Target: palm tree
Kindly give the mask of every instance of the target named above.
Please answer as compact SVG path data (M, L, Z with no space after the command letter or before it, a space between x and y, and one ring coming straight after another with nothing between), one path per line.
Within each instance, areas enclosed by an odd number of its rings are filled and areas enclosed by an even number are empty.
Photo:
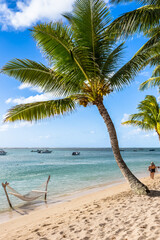
M150 64L151 67L155 67L155 69L153 71L151 78L150 78L144 82L140 85L140 90L144 90L149 88L150 87L154 87L158 86L160 92L160 43L159 41L159 46L154 48L155 47L153 47L151 56L146 63Z
M135 114L130 115L129 120L122 123L122 124L127 125L132 125L140 128L146 131L155 130L158 135L160 142L160 107L155 97L151 95L147 95L144 100L140 102L137 108L139 112Z
M143 32L145 36L150 39L147 42L140 50L149 48L148 49L151 54L150 58L144 63L144 66L150 64L150 66L154 66L156 67L154 71L153 72L152 77L143 83L141 84L140 89L142 90L146 89L151 86L160 86L160 24L159 26L160 20L160 0L137 0L138 3L141 3L141 7L134 10L126 13L116 19L109 27L113 30L118 30L117 34L117 38L122 37L127 37L137 32L138 33ZM111 0L112 3L114 3L131 2L133 0Z
M25 59L26 60L15 59L9 62L3 67L2 72L19 80L24 83L28 83L35 86L39 86L45 92L61 95L61 99L18 105L10 109L4 121L12 122L18 120L35 121L49 117L58 115L62 115L68 112L73 112L79 106L85 106L92 105L96 106L108 129L113 153L117 163L120 169L134 191L140 194L146 194L149 192L148 188L135 177L124 162L120 153L116 131L108 112L103 103L104 97L116 90L122 89L122 87L130 83L139 70L142 64L146 59L147 53L140 53L119 69L119 63L123 48L123 43L116 45L114 34L110 32L107 28L111 20L110 13L103 0L76 0L73 6L73 13L64 14L70 24L65 25L61 22L57 22L48 24L38 24L32 30L32 35L43 53L49 61L50 67L45 66L41 63Z

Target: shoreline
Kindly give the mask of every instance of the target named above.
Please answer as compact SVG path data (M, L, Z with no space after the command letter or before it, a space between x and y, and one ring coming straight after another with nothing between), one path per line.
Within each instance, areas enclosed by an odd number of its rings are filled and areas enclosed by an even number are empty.
M139 203L138 209L142 211L141 206L144 200L150 200L150 197L146 196L141 196L133 195L130 190L128 183L122 183L117 185L101 190L89 193L85 195L77 197L78 198L69 199L65 202L61 202L58 204L47 205L44 209L35 210L25 215L14 218L4 223L0 223L0 233L3 239L39 239L37 235L37 231L41 232L42 228L44 233L39 235L48 235L47 228L49 232L49 227L46 227L52 225L52 229L56 229L61 226L62 218L64 221L70 221L70 218L75 218L73 217L88 219L88 213L90 216L90 211L89 209L93 208L92 211L93 216L97 210L98 212L101 207L102 209L102 213L108 209L103 207L104 204L108 204L108 208L117 204L121 203L123 207L120 208L116 207L112 207L110 211L106 214L109 216L112 215L114 220L115 216L112 211L115 209L121 213L118 214L124 214L123 208L125 206L125 201L129 201L129 206L126 208L126 217L130 216L127 213L130 209L128 207L132 204L134 197L138 201L142 200L140 205ZM148 185L152 189L156 189L156 184L157 184L160 184L160 174L156 176L156 180L152 181L149 177L142 178L141 181ZM52 238L54 237L46 238L47 239L60 239L62 229L56 233L58 237ZM24 238L29 235L31 235L31 238ZM132 215L137 213L134 211L132 211ZM21 232L23 228L24 230L23 235ZM104 239L99 237L94 239ZM156 201L159 201L159 196L157 200L155 196ZM136 240L139 238L131 238ZM121 239L119 238L112 238L115 239ZM84 226L80 228L84 229ZM68 229L66 224L65 227ZM72 238L75 239L80 239L78 238ZM126 198L129 197L129 200ZM160 186L158 185L158 189ZM85 210L87 207L87 211ZM92 223L94 223L94 219ZM98 213L101 214L101 212Z
M41 200L37 202L26 203L15 206L14 210L10 209L10 208L0 211L0 224L3 223L7 222L13 219L15 219L23 215L29 214L30 212L42 210L46 208L54 206L58 204L62 204L68 201L79 198L80 197L86 196L89 194L96 193L103 190L106 190L113 187L114 186L118 186L125 183L126 184L128 184L124 178L114 181L112 181L108 183L104 183L99 185L91 186L81 189L75 192L69 193L63 195L55 196L56 197L52 196L49 197L49 202L48 200L46 204L43 200ZM144 178L148 177L147 174L148 176L147 172L146 174L138 174L137 177L141 180Z
M42 200L38 202L34 203L35 202L28 203L24 203L26 204L16 206L13 210L9 208L1 212L0 213L0 224L8 222L18 218L22 215L24 216L29 214L32 213L43 210L49 207L50 208L51 206L51 208L60 204L66 203L66 202L70 201L83 197L87 196L91 194L97 193L100 191L104 191L111 188L115 186L118 186L122 184L126 184L125 179L123 180L118 181L114 181L111 183L102 184L99 186L95 186L86 188L76 192L70 194L66 194L53 198L52 201L50 196L50 200L46 203Z
M91 188L98 190L100 185L112 185L113 181L124 179L113 157L113 153L104 151L100 153L98 151L88 152L82 151L80 156L76 158L72 157L70 151L68 152L55 151L50 155L40 155L29 152L29 150L22 151L18 150L12 151L8 151L8 156L1 158L2 167L1 182L5 182L7 180L14 189L22 194L26 194L34 188L35 189L47 180L48 175L51 175L51 181L49 182L48 203L50 203L61 200L66 195L73 195L77 193L83 192ZM159 152L151 153L144 151L144 153L139 152L135 153L129 152L124 153L124 158L128 165L137 177L143 177L143 175L147 175L147 170L148 162L153 161L158 161ZM0 194L0 213L8 211L8 204L3 189L1 189ZM14 207L20 207L25 203L13 196L9 196ZM34 210L36 207L40 208L40 201L34 201ZM43 207L43 201L42 203L42 209Z

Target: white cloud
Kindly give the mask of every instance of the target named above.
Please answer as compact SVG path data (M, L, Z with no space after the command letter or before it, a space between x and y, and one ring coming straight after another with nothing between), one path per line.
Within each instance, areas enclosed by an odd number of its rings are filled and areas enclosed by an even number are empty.
M124 136L123 134L123 138L128 138L129 140L132 136L136 136L144 138L154 137L158 135L157 134L156 132L147 132L147 133L146 135L145 131L138 127L134 127L130 125L122 125L122 127L126 127L131 129L127 129L127 132ZM130 114L127 114L125 112L121 121L121 123L127 121L129 118Z
M7 3L0 3L0 24L2 24L2 30L6 30L7 28L7 26L10 21L10 20L13 16L11 10L9 9L8 8L6 4Z
M95 132L96 131L92 130L91 129L90 134L95 134Z
M34 102L45 101L53 99L53 94L46 93L44 94L38 94L34 96L26 97L28 98L23 97L17 98L10 98L5 101L8 104L12 103L17 104L33 103Z
M12 102L12 98L8 98L5 102L7 104L11 103Z
M12 124L5 123L2 125L0 125L0 132L8 131L10 129L14 129L26 127L31 127L35 124L34 123L26 122L25 121L21 122Z
M1 125L0 128L0 132L3 132L8 130L10 126L8 125L10 124L3 124L5 125Z
M10 26L16 29L29 27L35 24L39 21L48 21L55 20L61 18L61 14L72 10L72 6L75 0L22 0L17 0L16 3L16 9L11 9L7 4L7 0L0 0L0 23L2 27L3 30L7 30L8 26ZM106 0L106 3L108 3L108 0Z
M45 135L47 136L40 136L37 138L42 139L46 139L50 138L50 135Z
M38 22L39 21L50 21L60 17L61 14L67 11L71 11L74 0L44 0L26 0L24 1L20 0L16 2L16 11L9 8L6 1L3 1L3 3L0 3L0 22L2 25L3 29L7 29L7 26L11 26L15 28L16 29L23 27L23 28L28 27Z
M151 132L147 132L147 133L143 130L139 128L134 128L136 129L132 129L132 130L127 132L126 135L123 136L123 138L126 138L131 139L131 137L137 137L138 135L138 138L150 138L157 137L157 133L152 131Z
M17 88L21 90L22 90L27 88L33 91L35 91L39 93L42 93L43 92L41 88L39 87L32 86L32 85L27 83L24 83L20 84L21 85Z
M150 137L150 134L145 134L144 136L146 137Z
M130 114L127 114L125 112L121 121L121 123L127 121L129 118ZM124 124L124 126L125 126L125 125Z
M143 132L143 130L139 128L136 128L128 132L129 135L137 135Z
M31 127L35 124L28 122L24 122L26 121L22 122L16 123L13 125L13 128L18 128L27 127Z

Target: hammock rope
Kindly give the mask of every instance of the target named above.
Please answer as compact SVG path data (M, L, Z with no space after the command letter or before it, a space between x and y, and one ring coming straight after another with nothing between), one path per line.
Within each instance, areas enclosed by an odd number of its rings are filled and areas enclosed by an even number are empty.
M45 195L45 202L46 200L47 194L47 190L49 179L50 181L50 176L49 176L47 181L46 181L40 186L35 190L32 190L26 194L23 195L18 192L13 188L10 185L9 187L9 183L6 182L5 185L3 182L2 185L3 187L9 204L12 209L12 205L8 196L8 195L8 193L12 195L22 200L23 201L27 201L27 202L36 200L37 199L44 195ZM8 190L8 192L7 194L6 187Z
M24 195L23 195L19 193L14 189L8 185L7 188L9 189L8 193L15 196L16 197L24 201L33 201L37 199L46 193L48 192L46 191L33 190Z

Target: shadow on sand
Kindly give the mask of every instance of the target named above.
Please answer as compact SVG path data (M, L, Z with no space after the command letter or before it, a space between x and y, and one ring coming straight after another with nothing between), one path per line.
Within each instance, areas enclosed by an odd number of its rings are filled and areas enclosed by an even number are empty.
M12 214L16 213L20 215L27 215L31 212L37 209L37 210L39 209L48 208L48 206L47 202L44 201L44 205L42 205L42 201L38 201L35 203L31 202L27 203L24 204L15 208L14 206L13 208L9 210L10 214L14 213ZM52 201L52 204L56 204L61 202L63 201L58 200L56 201Z
M153 197L160 197L160 191L156 190L150 190L150 194L149 192L148 196Z

